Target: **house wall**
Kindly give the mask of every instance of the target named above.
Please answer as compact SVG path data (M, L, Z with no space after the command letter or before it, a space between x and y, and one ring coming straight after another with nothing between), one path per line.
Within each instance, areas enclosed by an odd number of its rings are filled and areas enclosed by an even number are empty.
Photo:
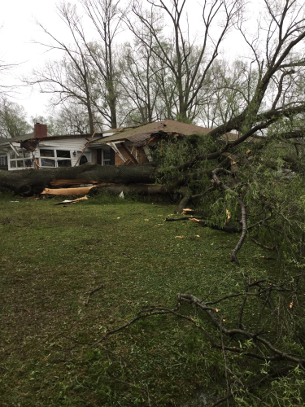
M32 156L34 155L37 163L39 167L44 167L48 168L47 162L55 162L55 167L57 167L60 160L63 165L66 161L67 166L74 166L81 155L83 149L87 142L86 139L78 139L70 137L64 140L58 140L46 139L40 142L33 154L21 148L20 147L19 143L13 143L16 150L20 155L18 156L12 150L8 155L8 170L18 170L31 167ZM83 152L89 162L93 160L93 155L91 150L87 149ZM62 152L66 151L70 153L65 157L58 157L57 153L58 149ZM54 151L54 155L43 154L42 150Z
M33 167L33 155L37 164L36 168L52 168L60 166L74 166L80 164L78 160L81 155L84 148L88 141L86 137L75 137L71 136L64 138L55 137L46 137L40 141L33 154L25 149L20 147L20 142L12 142L13 147L7 155L8 161L8 170L17 170L29 168ZM116 164L114 165L126 165L133 162L131 158L123 147L116 143L116 145L120 153L126 160L125 162L113 149L111 155L104 153L104 150L110 151L110 146L101 146L97 149L97 145L89 144L88 148L84 151L83 156L86 156L87 162L100 163L102 165ZM148 160L143 147L137 147L131 144L125 143L125 145L137 160L141 164L146 163L150 160ZM66 150L69 154L60 156L58 152L65 152ZM35 144L31 146L35 149Z
M40 157L39 150L43 148L58 149L63 150L67 150L71 152L71 163L73 167L81 154L81 153L87 142L87 139L82 139L70 137L62 140L45 140L41 141L37 150L36 157ZM92 152L87 148L84 153L87 157L88 161L93 161L93 157ZM74 151L76 155L73 155Z

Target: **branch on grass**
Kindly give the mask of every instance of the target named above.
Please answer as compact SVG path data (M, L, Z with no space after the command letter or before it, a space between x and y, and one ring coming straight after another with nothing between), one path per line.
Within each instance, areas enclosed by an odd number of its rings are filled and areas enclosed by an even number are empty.
M181 194L182 192L183 197L179 203L177 211L178 214L180 214L184 211L183 210L187 205L187 204L191 197L191 194L188 188L186 187L182 187L180 190Z
M274 251L276 248L274 245L273 247L267 246L265 245L256 240L254 237L251 237L251 240L257 245L261 247L266 250L270 251Z
M81 345L97 346L106 341L109 337L118 333L128 328L140 320L152 317L158 315L171 315L189 322L204 335L205 339L209 342L212 348L238 355L263 361L277 362L284 361L299 365L305 372L305 360L302 356L288 353L277 348L269 341L262 336L268 332L261 329L254 332L245 328L242 323L242 319L248 296L257 296L259 299L264 293L269 299L273 292L295 292L294 280L304 277L303 273L299 273L292 282L291 278L284 281L279 284L275 284L266 279L250 281L245 281L245 292L227 295L211 303L198 298L191 294L178 293L178 301L176 307L172 309L164 307L158 306L145 307L132 319L123 325L111 330L106 331L102 338L92 343L84 343L72 338L67 338ZM241 305L238 316L238 328L226 328L224 323L225 321L216 307L211 306L227 299L242 296L245 298ZM181 309L183 303L193 304L195 308L203 311L222 338L220 342L214 333L208 331L206 326L203 326L203 320L186 315ZM239 345L235 346L232 342L235 338L238 344L242 339L251 340L256 350L252 351ZM249 290L258 288L254 293ZM223 341L226 336L228 338L228 342Z
M129 327L141 319L149 317L155 315L165 315L171 313L175 312L174 311L166 308L158 307L154 307L150 310L145 312L141 311L139 312L137 316L125 324L115 329L111 330L107 330L107 331L103 337L99 340L91 344L92 345L97 345L105 341L108 337L121 331Z
M91 296L92 295L96 292L102 289L103 288L103 284L101 285L95 289L91 291L88 293L88 297L86 302L85 305L87 306L89 305L89 301Z
M259 334L247 331L247 330L239 328L228 329L223 326L223 319L219 314L206 309L207 305L204 301L190 294L179 294L179 302L183 301L195 305L204 311L209 317L211 321L216 327L218 331L227 336L230 337L237 335L244 337L247 339L251 339L257 344L263 345L268 351L273 353L273 356L267 355L259 355L252 352L244 352L244 350L233 347L225 347L225 350L264 360L271 361L286 360L294 363L300 366L305 371L305 359L300 356L291 355L276 348L272 343L268 341ZM212 346L223 350L223 346L220 344L211 343Z
M242 232L240 238L231 255L231 262L235 262L239 267L239 262L237 256L238 251L240 250L244 242L246 236L247 230L247 218L245 204L240 198L236 197L238 203L241 209L241 218ZM216 169L212 171L212 177L215 184L219 187L225 191L229 191L235 194L237 194L236 193L219 179L218 174L224 170L222 169Z
M251 383L247 384L247 391L251 390L256 389L263 384L278 377L282 377L288 374L290 371L292 367L290 366L275 371L268 374ZM236 395L240 394L244 394L244 389L236 389L232 390L231 389L231 394L220 399L211 405L211 407L215 407L220 405Z
M239 240L231 255L231 262L235 262L239 267L239 262L237 258L237 254L238 252L241 248L244 242L246 236L247 230L247 225L246 210L244 202L240 199L237 199L241 209L241 216L242 232Z
M165 218L165 221L179 221L190 220L195 222L199 224L200 226L204 227L208 227L212 229L223 231L227 233L240 233L241 229L234 226L219 226L215 224L210 223L208 220L200 220L200 218L195 218L192 216L184 216L186 217L176 218Z
M125 324L115 329L107 331L102 338L95 342L87 345L95 346L100 344L105 341L111 336L129 327L138 321L144 319L157 315L173 315L177 317L188 321L195 326L202 332L213 348L227 351L260 360L273 362L282 360L286 360L298 365L305 371L305 359L300 356L292 355L278 349L270 342L261 336L262 332L256 333L250 332L242 328L236 328L228 329L223 326L223 319L219 314L219 310L214 307L208 306L206 302L190 294L178 294L178 305L175 309L171 309L163 307L152 307L146 311L141 310L137 316ZM196 319L182 314L178 312L183 301L194 305L204 311L209 317L213 324L221 334L231 338L237 335L244 338L253 340L253 343L263 345L267 351L272 353L271 355L266 353L255 353L233 346L225 346L222 344L215 341L210 334ZM260 347L260 352L263 350Z

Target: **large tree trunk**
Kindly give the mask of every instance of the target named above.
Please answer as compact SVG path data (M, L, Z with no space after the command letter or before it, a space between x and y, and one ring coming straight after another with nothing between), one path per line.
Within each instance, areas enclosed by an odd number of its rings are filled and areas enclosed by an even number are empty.
M52 181L57 180L66 180L67 184L64 186L69 186L69 180L72 180L71 185L78 184L74 181L79 179L79 183L118 183L123 184L150 183L154 183L154 174L156 170L156 165L151 163L141 165L119 166L110 165L106 166L87 164L81 166L64 168L48 169L35 169L12 171L0 171L0 187L12 190L18 194L29 195L42 192L44 188L52 186Z

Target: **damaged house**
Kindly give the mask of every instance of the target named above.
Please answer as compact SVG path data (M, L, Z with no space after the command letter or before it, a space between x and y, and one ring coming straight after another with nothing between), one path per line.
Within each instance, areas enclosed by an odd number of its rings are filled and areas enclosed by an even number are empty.
M102 133L71 135L61 135L53 136L48 134L46 125L36 123L33 133L13 138L0 139L0 169L9 171L2 172L1 185L25 196L33 194L49 194L78 195L87 193L84 189L76 191L78 187L98 188L113 193L119 192L152 194L169 192L159 185L154 185L156 163L151 163L157 146L162 146L170 140L191 136L206 136L211 130L207 128L183 123L171 120L165 120L131 128L112 129ZM222 141L229 141L239 135L229 133L221 137ZM18 171L28 169L42 169L45 171ZM86 163L95 164L87 167Z
M183 123L172 120L155 122L133 128L112 129L102 133L75 135L61 135L53 136L48 134L46 125L37 123L35 124L33 133L23 135L10 139L0 139L0 169L10 170L18 170L32 168L38 169L43 168L71 167L89 162L101 165L118 165L143 164L152 161L151 150L156 143L169 137L178 137L194 135L206 135L211 130L203 127Z
M210 129L194 125L179 122L172 120L164 120L132 128L124 128L116 130L112 130L104 133L104 137L92 142L91 145L95 147L99 146L103 148L108 145L115 152L114 161L115 165L143 164L152 161L151 148L162 140L166 141L168 137L179 137L195 135L205 135L209 133ZM111 131L112 135L107 136Z
M6 138L0 139L0 169L11 170L19 170L31 168L47 168L70 167L84 164L88 162L93 162L102 165L114 164L114 151L107 145L94 147L90 145L92 141L97 140L104 136L100 133L93 136L88 134L74 135L65 135L51 136L47 131L47 126L36 122L33 133L18 136L10 139Z

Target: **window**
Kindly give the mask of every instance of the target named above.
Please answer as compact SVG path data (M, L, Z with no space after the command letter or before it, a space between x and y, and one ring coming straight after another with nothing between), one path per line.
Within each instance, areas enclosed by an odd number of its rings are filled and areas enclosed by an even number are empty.
M46 149L41 149L40 152L40 156L43 157L54 157L54 150Z
M44 149L40 149L40 166L43 167L52 167L50 168L59 167L71 167L71 155L70 150L60 150Z
M111 151L110 149L108 150L103 150L103 165L110 165L111 159Z
M59 157L65 158L69 158L71 157L70 155L70 151L60 150L56 150L56 156Z
M46 167L55 167L55 160L45 158L41 158L40 160L41 166Z
M49 148L42 148L36 156L41 158L39 158L39 166L46 168L67 167L71 167L71 154L70 150L57 150ZM9 169L24 169L33 167L33 160L31 152L20 150L17 154L13 152L10 154L9 163ZM1 160L0 163L1 166Z
M24 151L20 151L18 155L14 153L11 153L9 159L9 168L12 169L18 169L31 168L33 165L32 155L30 152Z
M7 157L5 156L0 156L0 166L6 166L7 164Z

